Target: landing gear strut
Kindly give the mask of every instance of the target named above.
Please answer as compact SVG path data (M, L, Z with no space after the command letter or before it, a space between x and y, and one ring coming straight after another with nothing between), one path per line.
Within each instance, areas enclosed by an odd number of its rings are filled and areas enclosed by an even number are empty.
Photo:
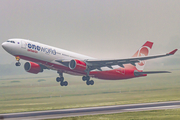
M94 85L94 81L89 79L91 78L88 76L84 76L83 75L82 80L87 82L85 83L88 85Z
M18 66L20 66L22 64L18 61L20 61L20 57L18 56L16 56L17 63L16 61L15 65Z
M59 84L62 86L67 86L68 84L68 82L66 81L64 81L63 73L58 71L57 73L58 73L60 77L58 77L57 76L56 81L61 83Z

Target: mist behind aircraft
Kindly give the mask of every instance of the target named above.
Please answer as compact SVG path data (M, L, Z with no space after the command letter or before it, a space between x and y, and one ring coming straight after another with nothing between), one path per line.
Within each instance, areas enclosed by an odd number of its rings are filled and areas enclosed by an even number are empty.
M166 0L161 0L157 1L153 0L145 1L141 0L137 1L126 0L114 1L83 1L79 0L70 2L61 0L61 1L38 1L33 0L25 1L21 0L13 1L8 0L6 1L0 1L0 17L1 15L0 24L1 24L0 31L0 41L1 43L10 38L24 38L40 42L65 49L97 58L122 58L131 56L138 47L138 45L148 40L152 41L155 43L150 54L161 53L165 51L168 51L174 48L180 48L180 28L179 24L180 18L179 14L180 10L179 6L180 2L179 0L170 1ZM9 55L6 55L5 51L0 46L0 55L1 59L0 64L9 64L15 58ZM179 51L173 58L173 64L180 64ZM166 63L168 60L159 59L157 62L161 61Z

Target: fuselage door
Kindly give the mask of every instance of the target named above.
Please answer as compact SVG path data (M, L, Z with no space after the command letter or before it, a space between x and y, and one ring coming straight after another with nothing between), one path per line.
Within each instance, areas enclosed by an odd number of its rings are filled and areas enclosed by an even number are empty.
M22 40L21 41L21 48L26 49L26 42Z

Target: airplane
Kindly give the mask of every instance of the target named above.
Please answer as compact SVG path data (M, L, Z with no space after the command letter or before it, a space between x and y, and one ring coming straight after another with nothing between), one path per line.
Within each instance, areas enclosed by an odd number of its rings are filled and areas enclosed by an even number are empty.
M16 66L21 66L20 59L23 59L29 61L24 64L24 68L27 72L35 74L42 72L46 69L50 70L55 70L60 75L56 79L57 83L59 81L61 86L67 86L68 82L64 80L63 73L74 75L82 76L82 80L85 81L87 85L94 85L94 81L89 79L92 77L100 79L109 80L121 80L139 77L147 76L147 74L162 73L171 73L167 71L143 71L145 65L147 60L163 57L174 55L178 48L166 54L154 55L149 56L149 53L153 45L153 42L148 41L141 47L137 51L133 56L129 58L119 59L98 59L80 54L73 52L61 49L29 40L23 39L13 38L15 39L9 39L1 44L5 51L16 57Z

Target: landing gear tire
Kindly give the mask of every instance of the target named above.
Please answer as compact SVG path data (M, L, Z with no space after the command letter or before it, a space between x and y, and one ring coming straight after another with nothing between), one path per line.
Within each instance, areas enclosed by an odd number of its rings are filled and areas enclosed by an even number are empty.
M91 85L94 85L94 81L92 80L90 81L89 81Z
M83 81L87 81L85 80L89 81L90 77L88 76L83 76L82 79Z
M68 82L66 81L62 82L60 82L60 85L63 86L67 86L68 84Z
M60 82L60 77L57 77L56 80L58 82Z
M20 62L16 62L15 64L16 66L20 66L22 64Z
M83 76L82 79L84 81L86 81L86 76Z
M60 85L63 86L64 86L63 82L60 82Z
M88 81L85 82L87 83L85 84L90 85L90 82Z
M57 77L56 80L58 82L64 81L64 77Z
M94 85L94 81L92 80L88 81L86 81L86 84L89 85Z
M60 81L64 81L64 77L60 77Z
M62 83L65 85L63 86L67 86L68 84L68 82L66 81Z
M63 73L58 71L57 73L58 73L60 77L58 77L57 76L56 81L61 83L59 84L62 86L67 86L68 84L68 82L66 81L64 81Z
M88 85L94 85L94 81L89 79L91 78L88 76L84 76L83 75L82 80L87 82L85 83Z
M86 80L90 80L90 77L88 76L86 76Z

